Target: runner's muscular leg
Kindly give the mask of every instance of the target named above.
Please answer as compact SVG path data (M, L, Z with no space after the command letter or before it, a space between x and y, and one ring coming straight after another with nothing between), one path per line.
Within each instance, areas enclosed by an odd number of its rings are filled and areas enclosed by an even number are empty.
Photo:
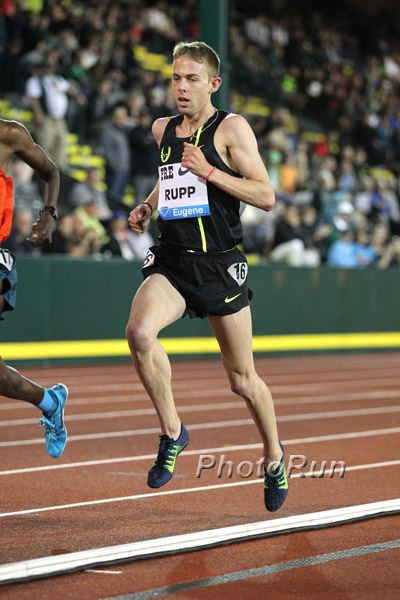
M3 295L4 287L4 280L0 280L0 313L3 312L3 311L5 307L5 299Z
M267 464L273 461L279 461L282 455L279 443L274 406L271 394L266 384L258 375L255 369L252 350L252 328L250 307L246 307L234 314L223 316L210 316L209 320L220 347L224 366L230 381L232 391L244 398L257 426L264 445L264 453Z
M157 338L158 334L163 328L179 319L184 313L186 306L185 300L180 294L163 275L156 273L147 277L138 290L134 298L127 327L126 334L134 364L141 380L154 405L160 420L162 432L175 439L179 436L181 423L174 403L171 386L171 369L168 357Z
M23 376L15 369L5 364L0 357L0 395L14 399L26 401L37 406L42 400L44 391L42 387L31 381ZM4 311L5 301L4 297L2 294L5 288L4 284L4 280L0 280L0 312Z
M23 376L15 369L7 365L0 359L0 395L10 398L25 401L35 405L40 404L43 398L44 388L35 383Z

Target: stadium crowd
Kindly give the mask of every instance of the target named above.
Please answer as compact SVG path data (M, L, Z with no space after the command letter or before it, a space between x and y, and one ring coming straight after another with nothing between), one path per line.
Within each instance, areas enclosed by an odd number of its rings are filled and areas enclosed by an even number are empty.
M264 115L246 114L253 127L277 197L276 208L269 214L247 205L242 217L244 228L244 249L264 261L299 266L379 267L400 267L400 33L382 7L344 0L332 7L322 2L272 1L267 12L264 2L231 2L230 50L232 91L245 96L259 96L268 108ZM140 260L155 234L154 222L143 239L128 230L125 217L131 208L123 201L127 183L133 187L136 203L143 200L156 181L157 149L149 133L152 120L175 112L166 74L141 68L133 49L144 45L149 51L170 57L173 45L181 39L198 39L197 0L144 2L140 0L102 2L74 0L69 2L33 0L26 2L3 1L0 17L0 97L9 97L16 105L29 107L33 113L32 135L47 149L67 178L66 132L73 132L96 153L104 155L106 192L101 191L99 169L89 169L86 181L63 187L62 213L54 244L43 250L77 256L106 255ZM17 252L33 252L24 239L40 203L39 192L28 168L17 161L13 166L16 185L16 209L14 231L8 247Z

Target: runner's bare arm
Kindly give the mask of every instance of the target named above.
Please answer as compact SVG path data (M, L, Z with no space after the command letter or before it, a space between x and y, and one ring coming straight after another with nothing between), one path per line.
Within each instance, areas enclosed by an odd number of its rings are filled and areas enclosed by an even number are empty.
M163 117L155 120L152 126L152 134L158 146L160 146L161 141L166 127L171 117Z
M34 142L28 130L22 125L15 122L11 122L8 128L8 134L9 144L15 154L30 166L37 173L43 184L44 207L57 207L59 188L59 173L57 167L44 150ZM48 211L44 211L33 226L30 240L33 245L37 246L43 244L46 240L51 242L52 234L56 226L55 218Z
M159 191L159 182L157 182L156 186L143 203L140 204L133 209L130 213L128 219L129 224L132 230L139 233L143 233L145 229L145 225L150 218L153 212L157 207Z
M216 147L219 151L219 146L224 147L230 166L244 177L244 179L234 177L216 168L208 162L200 149L191 144L184 143L184 153L185 157L182 161L182 166L189 169L195 174L206 179L223 191L246 203L267 211L273 208L275 201L275 197L269 177L258 150L257 140L248 122L242 117L238 115L229 115L221 124L216 134Z

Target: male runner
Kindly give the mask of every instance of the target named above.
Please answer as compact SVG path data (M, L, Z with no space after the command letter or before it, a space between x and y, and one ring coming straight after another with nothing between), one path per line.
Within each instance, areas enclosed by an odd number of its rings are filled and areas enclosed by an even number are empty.
M259 153L255 137L247 121L242 116L215 109L210 96L220 88L219 58L215 51L203 42L178 43L174 50L172 86L179 116L156 119L151 130L160 148L159 182L147 199L130 213L129 224L134 231L143 231L146 222L157 207L159 213L160 245L151 248L143 265L144 280L134 298L127 328L127 336L134 364L145 388L154 404L160 420L162 432L157 459L148 474L148 485L156 489L168 482L173 475L176 458L189 442L189 436L177 413L171 389L171 370L169 361L157 338L159 331L188 313L190 317L208 317L221 351L223 363L230 381L232 391L244 398L259 430L264 446L266 471L265 476L264 498L267 511L277 511L286 499L288 489L283 457L283 448L279 441L272 398L268 388L255 371L252 350L252 329L249 302L251 293L247 287L248 266L245 257L236 247L242 238L239 210L241 202L269 211L273 208L275 200L269 178Z
M35 144L26 128L17 122L0 119L0 292L0 320L4 318L3 311L14 310L16 297L16 273L15 256L3 246L7 239L11 230L13 213L13 181L10 175L11 159L14 154L34 169L44 184L44 207L32 228L30 240L33 246L38 246L47 241L51 242L52 234L55 228L57 216L55 209L57 203L59 187L59 174L56 166L39 146ZM63 420L64 408L68 393L66 386L60 383L50 388L44 388L22 376L18 371L7 365L0 358L0 395L28 402L37 406L44 413L39 424L44 427L46 445L49 455L55 458L59 457L65 448L67 433Z

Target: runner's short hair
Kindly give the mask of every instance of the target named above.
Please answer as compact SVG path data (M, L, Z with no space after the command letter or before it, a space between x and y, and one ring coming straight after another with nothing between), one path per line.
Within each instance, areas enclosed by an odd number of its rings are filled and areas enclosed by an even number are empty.
M220 58L213 48L212 48L204 42L198 41L194 42L181 42L175 45L173 52L173 58L174 60L182 56L187 55L195 61L201 63L206 63L208 68L209 73L212 77L219 76L220 68Z

